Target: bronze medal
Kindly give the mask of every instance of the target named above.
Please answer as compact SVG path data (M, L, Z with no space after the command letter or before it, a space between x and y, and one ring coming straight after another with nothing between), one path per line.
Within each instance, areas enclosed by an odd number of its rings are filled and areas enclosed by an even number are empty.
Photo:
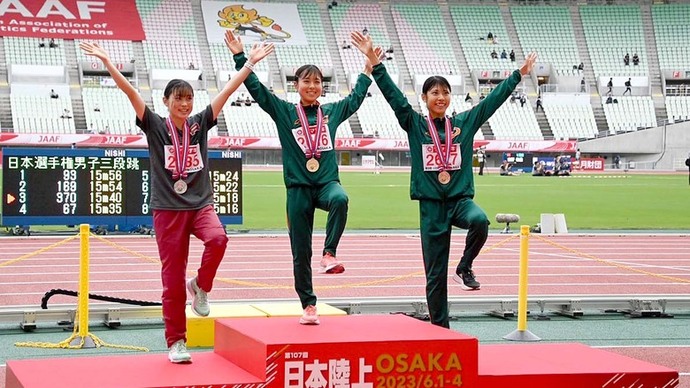
M445 185L449 183L451 179L451 178L450 174L446 171L441 171L438 176L438 181L443 185Z
M318 160L314 158L311 158L307 161L306 166L306 167L308 171L313 173L317 171L318 171L319 167L320 167L319 162Z
M176 193L181 195L185 193L187 190L187 185L185 181L180 179L181 180L176 181L173 186L174 190Z

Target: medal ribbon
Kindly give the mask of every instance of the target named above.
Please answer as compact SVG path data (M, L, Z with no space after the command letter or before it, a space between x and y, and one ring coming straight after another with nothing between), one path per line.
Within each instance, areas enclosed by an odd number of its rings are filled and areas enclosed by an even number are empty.
M190 129L186 119L183 126L183 138L182 155L180 155L180 141L179 136L171 118L169 116L166 120L166 125L170 133L174 149L175 162L176 162L175 170L172 175L172 178L176 180L180 178L186 178L188 174L185 167L189 149L190 137Z
M317 121L316 126L317 126L315 139L312 139L309 129L309 125L307 116L303 106L298 103L297 108L298 117L305 134L307 150L305 152L306 157L309 158L314 157L318 159L321 153L318 149L318 144L323 132L323 114L321 108L317 106Z
M448 117L444 117L445 131L445 153L443 149L438 131L433 121L430 116L427 116L427 121L431 138L441 160L441 164L439 166L439 171L445 171L449 166L452 142L451 127L451 121Z

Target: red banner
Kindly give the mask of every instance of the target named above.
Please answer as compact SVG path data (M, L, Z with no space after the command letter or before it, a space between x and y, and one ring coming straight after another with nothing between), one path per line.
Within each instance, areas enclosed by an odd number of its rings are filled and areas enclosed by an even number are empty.
M92 1L68 0L0 0L0 36L32 37L97 40L125 40L140 41L146 38L138 11L134 0L114 0Z

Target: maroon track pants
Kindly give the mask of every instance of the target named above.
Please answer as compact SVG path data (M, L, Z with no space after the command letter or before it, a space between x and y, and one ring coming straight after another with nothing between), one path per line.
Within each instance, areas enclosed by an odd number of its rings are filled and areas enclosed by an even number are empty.
M203 242L205 247L201 259L201 265L197 272L197 283L200 288L207 292L211 291L214 278L225 252L228 240L225 230L214 210L213 205L201 209L180 211L172 210L153 210L153 217L154 228L161 262L162 295L162 310L165 327L165 336L168 347L180 339L186 340L186 269L189 255L190 235L193 235Z

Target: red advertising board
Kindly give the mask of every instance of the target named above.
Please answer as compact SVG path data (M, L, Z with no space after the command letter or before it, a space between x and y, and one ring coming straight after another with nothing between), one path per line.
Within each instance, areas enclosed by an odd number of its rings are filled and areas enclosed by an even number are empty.
M0 0L0 36L102 40L125 40L140 41L145 39L145 35L140 17L134 0L113 0L91 1L69 0Z

